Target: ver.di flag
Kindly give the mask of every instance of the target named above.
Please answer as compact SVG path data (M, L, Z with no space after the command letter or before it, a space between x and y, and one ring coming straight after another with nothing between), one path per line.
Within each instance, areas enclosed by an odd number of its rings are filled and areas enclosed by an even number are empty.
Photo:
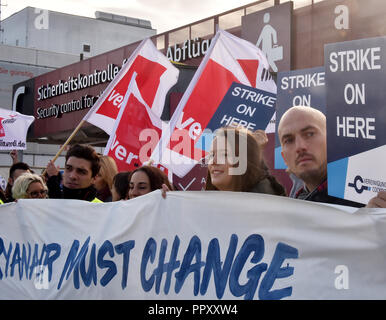
M162 122L159 117L150 107L144 99L138 87L137 81L138 75L134 72L130 82L112 132L111 131L110 137L105 149L104 154L113 158L117 165L119 171L131 171L141 166L145 162L149 160L150 156L147 151L151 150L151 146L155 145L161 135L162 127ZM147 140L150 136L150 141Z
M144 100L156 116L160 117L163 111L166 95L170 88L177 82L179 71L171 63L154 45L150 39L145 39L139 45L119 72L84 118L84 120L100 128L110 135L113 130L115 120L123 103L124 97L133 73L137 73L136 81L139 89Z
M28 129L35 119L33 116L25 115L15 111L0 108L0 150L26 150L26 137Z
M200 139L222 101L234 83L238 83L252 88L256 88L271 94L276 95L276 85L269 73L269 65L265 55L261 50L251 43L222 30L219 30L213 39L210 47L176 109L170 121L168 129L163 131L161 140L151 157L156 163L160 163L169 169L179 177L185 176L207 153L202 145Z

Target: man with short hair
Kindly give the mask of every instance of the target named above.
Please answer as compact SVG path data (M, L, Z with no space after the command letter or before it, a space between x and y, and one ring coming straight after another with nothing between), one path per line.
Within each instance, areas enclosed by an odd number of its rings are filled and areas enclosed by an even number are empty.
M283 114L278 127L278 134L282 149L282 155L285 162L288 167L289 171L305 182L305 187L295 194L295 198L318 202L328 203L358 207L362 207L365 205L355 202L338 198L328 195L327 190L327 143L326 118L323 113L318 110L311 107L297 106L289 109ZM378 195L370 200L367 207L386 207L386 192L380 191Z
M8 183L5 192L5 196L6 198L5 203L13 202L14 200L12 196L12 188L15 181L19 176L26 172L33 173L33 172L27 163L21 162L16 162L10 167L9 174Z
M65 166L62 178L58 166L57 168L51 160L47 166L47 173L49 177L47 183L49 191L49 198L72 199L84 200L94 202L103 202L96 198L96 190L93 185L100 168L99 157L95 150L91 146L87 145L75 144L68 151L65 158Z

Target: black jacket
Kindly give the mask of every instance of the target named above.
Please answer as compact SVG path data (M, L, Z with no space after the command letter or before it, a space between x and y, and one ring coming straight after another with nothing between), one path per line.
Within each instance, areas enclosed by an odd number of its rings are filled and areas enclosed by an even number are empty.
M48 194L49 198L60 199L72 199L89 201L93 201L96 197L97 190L91 185L90 187L82 189L70 189L65 187L61 185L61 176L60 174L56 176L52 176L47 180Z
M327 190L327 180L324 181L324 182L319 185L316 189L311 192L308 191L304 188L300 189L295 196L295 198L300 199L317 202L327 203L339 205L343 205L347 206L356 207L360 208L366 206L363 204L335 197L328 195Z
M254 185L251 190L247 192L260 193L269 194L273 195L286 196L285 189L275 180L271 178L267 177Z

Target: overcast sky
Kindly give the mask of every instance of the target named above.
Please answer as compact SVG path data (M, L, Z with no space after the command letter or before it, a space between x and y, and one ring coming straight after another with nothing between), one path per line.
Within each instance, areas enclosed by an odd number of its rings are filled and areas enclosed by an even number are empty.
M90 17L95 17L95 11L101 11L123 15L148 20L150 20L154 29L157 29L157 33L161 33L223 12L229 10L254 2L253 0L0 0L2 5L1 8L1 20L28 6Z

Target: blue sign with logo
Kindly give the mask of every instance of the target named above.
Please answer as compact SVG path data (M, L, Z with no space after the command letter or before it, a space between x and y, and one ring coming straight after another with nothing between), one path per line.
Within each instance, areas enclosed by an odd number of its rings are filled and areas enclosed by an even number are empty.
M384 165L386 154L386 92L385 88L386 74L386 37L379 37L325 45L325 50L327 118L327 149L328 171L328 191L330 195L362 203L366 203L380 191L386 190L386 172Z

